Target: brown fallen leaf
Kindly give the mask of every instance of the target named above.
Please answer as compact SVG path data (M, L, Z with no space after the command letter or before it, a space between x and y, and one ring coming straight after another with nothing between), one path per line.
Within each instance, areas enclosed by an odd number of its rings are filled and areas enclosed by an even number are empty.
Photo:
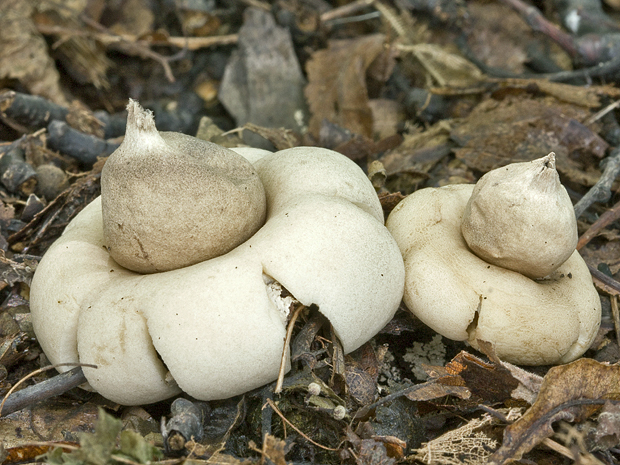
M356 465L391 465L395 463L395 458L390 457L386 444L398 445L402 446L404 443L397 438L389 437L390 441L384 440L388 437L379 437L363 439L359 436L349 427L346 428L346 439L353 447L344 449L340 456L343 458L354 458ZM394 453L394 448L390 447L390 451Z
M512 398L518 400L523 400L530 404L533 404L537 396L543 381L543 377L530 372L510 363L502 361L497 356L493 344L479 339L477 342L480 349L496 366L508 371L513 378L518 381L518 385L511 393Z
M540 377L512 365L502 362L494 356L490 347L486 347L483 340L482 344L491 354L492 364L463 351L445 366L425 366L426 371L430 378L427 382L407 387L400 391L395 392L370 405L363 407L355 414L355 418L361 418L371 409L380 404L404 395L412 401L427 401L450 395L465 400L471 399L477 403L497 403L511 399L533 401L540 385Z
M344 375L345 382L347 386L347 390L352 398L361 405L367 405L371 403L375 400L377 390L375 382L370 374L364 370L356 363L347 363Z
M381 203L384 214L387 216L405 197L404 195L399 192L393 193L379 193L379 199Z
M501 2L494 2L489 4L473 3L467 6L470 17L468 24L467 42L476 56L489 66L509 70L515 73L525 73L528 56L522 45L524 40L534 40L532 31L517 13ZM537 40L544 40L537 36Z
M430 89L433 94L445 96L457 96L466 93L492 93L496 98L513 93L518 89L531 94L540 93L554 97L560 101L592 109L600 107L603 100L610 99L617 99L620 94L620 90L610 85L595 85L584 87L555 82L542 79L528 79L507 78L503 79L492 79L469 88L437 87Z
M309 125L309 131L317 140L323 119L328 120L365 137L372 137L373 124L372 113L369 103L365 74L369 66L382 53L389 53L384 47L384 37L381 33L355 39L330 41L328 49L316 51L307 63L308 83L304 91L312 114Z
M277 150L282 150L294 147L299 146L301 138L295 131L283 127L277 128L269 128L256 125L248 122L242 127L257 134L271 142Z
M489 344L484 341L479 341L490 359L491 363L485 361L465 351L461 351L444 367L425 367L428 374L436 380L437 385L454 386L463 386L471 392L473 398L478 402L491 403L503 402L509 399L524 400L530 403L534 401L542 380L539 376L535 375L513 365L503 362L497 358Z
M604 399L617 398L620 394L620 365L606 365L591 359L583 358L568 364L551 368L545 377L535 402L520 419L506 428L502 445L489 459L489 464L503 464L510 460L518 460L543 440L553 434L552 424L558 420L573 421L583 421L599 409Z
M0 443L0 459L2 464L6 465L24 463L33 463L37 457L47 453L53 447L59 447L68 446L72 448L77 447L77 443L70 443L56 442L49 445L42 445L38 443L32 444L26 444L6 449L4 456L2 453L2 446ZM72 449L67 448L64 450L68 451Z
M60 87L60 77L54 62L48 54L47 47L45 40L38 32L32 20L32 16L34 8L31 2L24 1L0 0L0 79L8 78L19 80L32 94L44 96L56 103L66 106L68 103Z
M499 101L491 99L483 102L476 107L465 121L453 128L449 136L461 147L454 150L456 156L470 168L483 172L514 162L530 161L552 151L556 153L558 171L572 181L584 185L593 185L598 179L601 173L595 168L606 152L608 144L590 128L581 123L591 115L587 108L561 102L553 98L528 98L524 96L511 96Z
M427 401L447 396L455 396L461 399L468 399L471 397L471 393L467 387L463 385L455 384L454 385L450 384L444 379L440 382L429 382L428 385L423 388L413 392L406 394L407 398L414 401ZM460 381L455 381L456 383Z
M92 430L97 417L97 406L93 403L86 403L80 406L76 406L75 402L58 398L54 398L39 403L30 410L21 410L0 419L0 436L6 449L19 448L29 443L44 441L68 441L77 442L79 433Z
M276 465L287 465L285 457L286 442L275 437L269 434L266 434L261 449L257 449L253 441L250 441L250 448L261 454L261 463L270 462Z
M9 368L15 365L22 359L30 354L29 346L30 344L30 339L27 333L19 331L18 333L0 338L0 365Z
M554 97L561 101L589 108L596 108L600 106L602 98L606 97L613 98L618 98L620 95L619 89L607 85L601 86L588 86L582 87L539 79L508 79L499 81L498 82L501 88L524 88L541 92Z
M462 351L450 362L445 367L450 376L459 376L475 397L483 401L494 403L504 401L511 398L511 394L518 386L518 382L511 374L508 370L501 366L486 362L464 351Z

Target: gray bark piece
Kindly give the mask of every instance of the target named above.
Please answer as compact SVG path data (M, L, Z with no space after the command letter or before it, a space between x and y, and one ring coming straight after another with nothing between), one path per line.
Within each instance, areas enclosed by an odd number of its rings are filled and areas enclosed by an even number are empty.
M238 50L233 53L225 70L220 89L220 101L236 120L238 127L248 122L261 126L274 128L281 127L301 132L305 123L307 112L303 91L306 83L296 56L289 31L276 25L273 16L269 13L256 8L247 8L244 15L244 23L239 32ZM263 148L274 148L266 140L255 134L245 131L243 140L250 145Z

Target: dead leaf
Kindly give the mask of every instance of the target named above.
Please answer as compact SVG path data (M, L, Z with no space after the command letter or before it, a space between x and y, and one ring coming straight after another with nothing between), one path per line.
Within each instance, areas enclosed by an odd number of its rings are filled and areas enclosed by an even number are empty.
M0 250L0 278L11 287L18 282L23 282L27 284L30 284L40 257L29 255L16 255L11 259L6 258L4 251Z
M226 67L220 88L219 99L236 120L239 127L249 122L266 127L283 127L292 129L300 132L305 123L306 106L303 94L305 80L295 53L290 31L277 25L271 13L252 7L244 10L244 23L239 32L238 50L233 53ZM250 146L266 148L264 139L247 132L243 138Z
M489 427L498 424L500 420L486 413L480 418L472 419L462 426L446 433L415 450L407 459L416 459L426 464L441 465L481 464L486 463L491 453L498 445L497 440L487 434ZM505 413L506 417L512 421L520 416L520 409L511 409Z
M47 45L44 39L37 31L31 17L33 13L33 3L26 1L0 0L0 78L18 79L32 94L45 96L54 102L64 106L68 103L64 96L59 83L59 74L53 61L48 54Z
M347 426L346 435L347 440L353 445L354 453L350 455L354 457L356 465L392 465L395 463L395 459L388 456L386 447L383 441L372 439L362 439Z
M252 123L247 123L242 127L257 134L271 142L277 150L282 150L298 146L300 145L300 136L292 130L281 127L279 128L270 128L262 127Z
M76 1L66 1L63 8L58 8L56 3L52 1L38 1L36 5L36 11L33 18L37 28L41 33L54 36L58 39L54 46L55 58L61 62L65 71L69 73L78 82L84 84L91 84L100 89L106 89L110 87L106 74L109 68L113 66L113 62L107 57L104 44L82 33L87 31L80 16L84 13L86 2Z
M470 168L483 172L511 163L529 161L553 151L556 153L558 171L573 181L582 184L591 185L599 179L600 173L594 166L598 166L598 161L605 155L608 145L600 136L581 123L591 114L583 107L560 102L550 97L541 99L521 97L506 97L503 101L487 100L476 107L465 121L455 127L450 134L451 138L462 147L454 150L455 154Z
M381 203L383 211L384 211L384 215L388 215L405 197L404 195L399 192L393 193L383 193L379 194L379 199Z
M7 449L19 447L25 444L43 440L56 442L60 441L77 442L77 433L92 430L97 416L97 408L92 402L76 407L75 403L57 398L53 398L37 404L32 410L22 410L4 417L0 418L0 437Z
M555 98L563 102L573 104L581 107L593 109L600 107L603 100L616 99L620 96L620 90L610 85L594 85L585 87L572 85L534 78L528 79L505 78L503 79L492 79L468 88L438 87L429 90L434 94L445 96L458 96L466 94L491 93L497 98L512 93L518 89L533 95L541 93Z
M275 437L269 434L266 434L261 449L257 449L253 441L250 441L250 447L261 454L261 463L270 462L276 465L287 465L285 458L285 454L286 442Z
M429 400L446 395L455 395L463 399L468 399L471 395L476 402L493 403L503 402L510 399L521 400L532 403L537 395L542 379L538 376L513 365L503 362L496 357L491 347L484 341L479 341L481 348L484 348L492 363L489 363L463 350L444 367L440 366L424 366L425 370L431 379L424 388L408 393L407 397L412 400Z
M369 105L366 78L366 71L373 61L384 51L384 37L381 33L354 39L330 41L328 48L314 53L306 65L309 82L305 90L311 113L309 131L317 140L323 119L327 120L368 138L372 137L373 124L372 113Z
M611 86L590 86L584 87L549 81L541 79L507 79L499 82L502 87L518 87L536 92L541 92L554 97L561 101L588 108L598 108L601 104L602 97L617 98L620 96L620 90Z
M418 44L397 46L400 51L412 53L427 71L435 80L440 86L457 87L465 87L481 81L483 76L479 69L473 64L462 56L451 52L436 44L424 43Z
M594 435L598 446L603 450L607 450L618 445L620 442L620 404L605 403L603 410L598 417L598 424Z
M502 361L497 356L493 344L489 342L478 339L477 342L479 349L497 366L508 371L513 378L518 381L518 385L511 393L512 398L518 400L523 400L530 404L533 404L539 391L543 381L542 377L507 362Z
M2 453L2 445L0 442L0 459L2 464L6 465L24 463L35 463L36 458L48 452L52 447L48 445L26 444L6 449L4 456ZM75 444L68 443L66 445L75 446ZM62 444L59 444L55 447L62 447Z
M481 401L492 403L501 402L511 398L511 393L518 387L519 383L506 368L496 364L488 363L464 351L462 351L444 367L428 367L427 371L436 376L437 383L449 386L460 385L466 387L474 397Z
M187 460L186 459L184 463L189 465L194 463L198 464L203 463L209 464L224 465L253 465L255 462L251 459L240 459L232 455L219 452L215 454L205 462Z
M591 359L583 358L568 364L551 368L544 378L540 391L535 402L522 418L506 428L502 445L489 460L489 464L503 464L510 460L518 460L543 440L553 434L552 424L558 420L575 421L583 421L599 408L602 399L617 399L620 395L620 365L606 365ZM586 402L592 400L600 402Z
M405 135L402 144L387 153L379 159L384 165L388 175L393 175L408 171L406 172L414 171L426 174L444 157L450 154L453 145L450 139L451 122L443 121L434 125L422 132L416 132Z
M407 398L414 401L427 401L447 396L455 396L461 399L468 399L472 396L470 390L465 386L461 384L456 384L452 385L445 381L441 382L429 382L428 385L421 389L406 394Z
M152 32L155 19L155 15L151 7L146 0L125 0L127 1L110 4L105 3L105 8L102 12L106 12L106 17L104 21L112 18L115 22L109 26L109 30L119 35L129 34L133 34L141 37ZM96 18L100 21L102 18ZM88 5L91 6L93 2Z
M71 127L80 131L86 134L89 134L102 139L104 138L104 124L93 115L93 112L78 100L74 100L69 107L69 111L66 117L66 121Z
M24 332L18 332L17 334L9 335L0 339L0 365L9 368L16 364L20 360L30 354L30 350L28 348L30 344L30 338L28 334Z
M239 399L231 399L225 400L212 404L212 408L205 426L205 436L201 443L199 449L193 452L196 456L208 458L210 462L223 451L229 438L234 431L245 419L246 405L246 400L244 396ZM185 448L188 453L194 450L191 444L191 440L186 444Z
M380 139L388 137L398 133L399 127L404 119L404 111L401 103L394 100L384 99L372 99L367 102L371 110L373 121L373 136Z
M352 398L361 405L367 405L371 403L375 400L377 388L375 382L370 374L355 364L347 363L344 376L348 391Z
M449 363L446 367L449 373L455 373L465 381L465 385L469 388L473 395L484 401L492 403L501 402L509 399L512 391L518 386L518 382L514 379L508 371L496 365L487 363L480 359L468 353L463 351Z
M516 73L524 72L525 63L528 58L523 46L524 36L530 38L533 34L531 30L518 14L506 5L501 3L482 4L473 3L468 6L468 11L471 16L468 25L467 40L472 52L489 66L509 70ZM544 40L538 36L536 40Z
M388 456L398 460L402 459L404 457L404 453L407 447L407 443L404 441L394 436L388 436L376 435L371 437L371 439L383 443L386 448L386 452Z

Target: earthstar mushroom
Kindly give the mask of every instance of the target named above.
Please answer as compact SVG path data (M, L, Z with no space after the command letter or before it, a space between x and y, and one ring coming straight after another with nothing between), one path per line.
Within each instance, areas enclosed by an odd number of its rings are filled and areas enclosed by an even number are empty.
M411 194L392 211L386 225L399 245L405 262L406 278L404 301L412 313L437 332L450 339L467 341L477 349L479 340L490 341L501 360L526 365L566 363L582 355L590 346L600 325L601 304L586 264L576 250L576 226L569 199L559 182L552 155L532 162L499 168L483 176L477 185L451 185L439 188L426 188ZM518 263L520 258L532 256L535 262ZM482 254L477 250L489 246ZM523 274L507 267L521 269ZM506 237L508 245L500 243ZM489 255L495 263L487 261Z
M102 179L102 196L84 208L67 227L61 237L48 249L37 269L31 287L31 308L35 333L50 362L79 362L96 364L98 369L83 367L90 387L113 401L127 405L156 402L184 391L198 400L224 399L273 381L278 374L286 325L286 309L272 286L282 285L303 305L315 305L331 322L347 353L364 344L392 318L401 300L404 282L404 268L398 247L383 224L383 211L372 186L360 168L344 156L327 149L300 147L273 153L253 153L254 166L242 168L249 178L254 169L263 184L266 203L266 222L253 235L225 254L167 271L159 271L159 264L137 273L122 266L108 253L104 222L111 217L101 213L112 186L137 203L161 186L169 186L165 171L152 169L142 182L119 183L110 179ZM236 153L205 142L191 141L192 157L200 159L216 152L223 156L216 166L230 166L228 158L236 158L235 165L245 165ZM134 113L145 120L140 131L154 147L170 140L170 136L155 137L150 114L135 106ZM157 227L166 217L156 210L158 204L147 199L139 213ZM112 229L131 223L134 205L128 202L128 217L114 216ZM171 253L181 255L194 237L179 237ZM117 152L109 160L115 168L106 170L101 176L118 176ZM179 204L196 201L184 187L181 198L170 200ZM205 215L197 215L199 229L212 227ZM127 142L141 148L145 141L130 138ZM132 147L122 147L121 160ZM146 231L140 231L141 242L146 243ZM138 195L129 191L137 184ZM139 255L139 263L150 262ZM176 142L186 137L171 136ZM198 146L206 148L205 154L199 152ZM129 170L130 179L137 177Z

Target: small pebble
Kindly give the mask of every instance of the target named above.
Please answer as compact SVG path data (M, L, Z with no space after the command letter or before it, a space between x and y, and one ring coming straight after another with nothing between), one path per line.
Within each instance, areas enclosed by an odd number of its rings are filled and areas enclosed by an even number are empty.
M50 201L54 199L69 186L68 178L65 172L60 168L51 164L46 164L36 167L36 173L38 182L36 192L40 197L44 197L46 200Z

